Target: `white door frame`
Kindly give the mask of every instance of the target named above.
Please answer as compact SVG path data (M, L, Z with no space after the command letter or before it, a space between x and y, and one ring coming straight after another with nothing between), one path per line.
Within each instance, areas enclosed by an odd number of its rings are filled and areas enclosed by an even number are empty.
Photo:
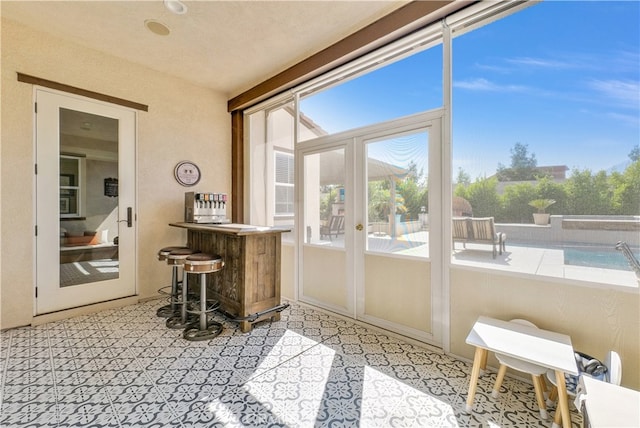
M301 301L317 305L357 319L358 295L362 290L357 276L362 276L363 268L363 257L356 257L364 254L363 240L354 239L354 228L357 223L366 224L366 211L363 207L364 199L360 200L352 189L361 188L364 175L361 162L356 161L364 155L364 140L416 130L432 128L436 130L429 138L428 170L429 178L429 217L432 224L442 224L443 218L441 183L443 178L442 157L443 136L442 125L444 114L442 108L398 119L298 143L295 149L297 194L298 206L296 214L297 221L297 259L298 263L297 284L298 297ZM353 289L347 293L351 299L347 312L319 302L314 302L304 298L304 286L302 282L304 266L302 251L304 244L304 192L304 156L332 149L344 146L347 165L347 174L345 178L346 198L345 235L345 248L347 252L348 280L347 286ZM443 256L440 250L442 246L442 228L430 228L431 298L431 318L432 334L418 339L439 346L443 345L442 317L445 312L443 308Z
M35 272L34 315L42 314L129 296L137 294L137 276L136 177L136 110L72 94L36 86L34 90L34 101L38 102L34 120L36 133L34 141L37 167L35 201L35 223L37 227ZM118 119L118 159L119 193L118 197L119 279L60 288L60 255L59 247L60 237L58 180L59 176L59 111L60 107ZM127 226L128 207L131 207L131 227Z

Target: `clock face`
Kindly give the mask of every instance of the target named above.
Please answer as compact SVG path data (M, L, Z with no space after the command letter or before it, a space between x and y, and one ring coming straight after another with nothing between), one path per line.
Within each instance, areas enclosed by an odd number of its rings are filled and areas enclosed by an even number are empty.
M198 167L195 163L188 161L182 161L177 164L175 168L174 174L176 179L181 185L186 186L192 186L198 183L200 179L200 171Z

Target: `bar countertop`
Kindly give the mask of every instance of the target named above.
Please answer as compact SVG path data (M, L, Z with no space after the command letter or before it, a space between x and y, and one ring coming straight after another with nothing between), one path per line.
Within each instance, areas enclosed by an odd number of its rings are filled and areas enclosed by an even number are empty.
M189 230L230 234L238 236L261 234L278 233L288 232L292 229L285 227L271 226L258 226L234 223L224 224L189 223L187 222L176 222L169 224L170 226L184 228Z

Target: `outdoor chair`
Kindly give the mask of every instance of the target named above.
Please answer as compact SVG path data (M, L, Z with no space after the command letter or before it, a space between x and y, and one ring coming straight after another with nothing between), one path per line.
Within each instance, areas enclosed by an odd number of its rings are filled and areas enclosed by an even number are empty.
M453 218L452 229L453 248L455 251L455 242L462 242L465 249L467 243L479 243L492 245L492 253L494 260L498 253L501 254L506 250L506 234L501 232L496 232L493 217L478 218L468 217Z
M321 240L324 236L328 236L331 241L334 234L337 239L337 235L344 234L344 215L331 216L328 225L321 225L320 230L320 236Z
M544 378L548 368L534 364L509 356L496 353L495 355L498 360L500 365L495 384L491 395L494 399L498 397L499 391L508 367L518 371L526 373L531 375L539 410L540 417L544 420L548 419L544 394L546 390L546 384ZM538 328L535 324L523 319L513 319L508 322Z

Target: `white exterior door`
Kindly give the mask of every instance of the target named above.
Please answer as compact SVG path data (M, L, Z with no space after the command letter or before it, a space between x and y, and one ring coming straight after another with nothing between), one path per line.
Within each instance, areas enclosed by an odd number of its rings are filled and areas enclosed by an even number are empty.
M129 296L136 295L135 158L136 114L133 110L85 98L43 89L36 89L36 161L37 165L36 186L36 315Z
M356 164L356 229L354 242L356 281L356 310L358 319L413 338L438 345L442 343L440 327L441 311L441 268L442 264L441 235L437 229L441 216L441 206L438 186L432 185L440 179L440 119L429 120L409 121L404 125L402 120L395 127L370 133L357 139Z
M300 212L298 296L300 300L430 343L441 345L442 289L442 197L437 184L441 179L441 112L413 116L300 144L296 153L299 189Z

